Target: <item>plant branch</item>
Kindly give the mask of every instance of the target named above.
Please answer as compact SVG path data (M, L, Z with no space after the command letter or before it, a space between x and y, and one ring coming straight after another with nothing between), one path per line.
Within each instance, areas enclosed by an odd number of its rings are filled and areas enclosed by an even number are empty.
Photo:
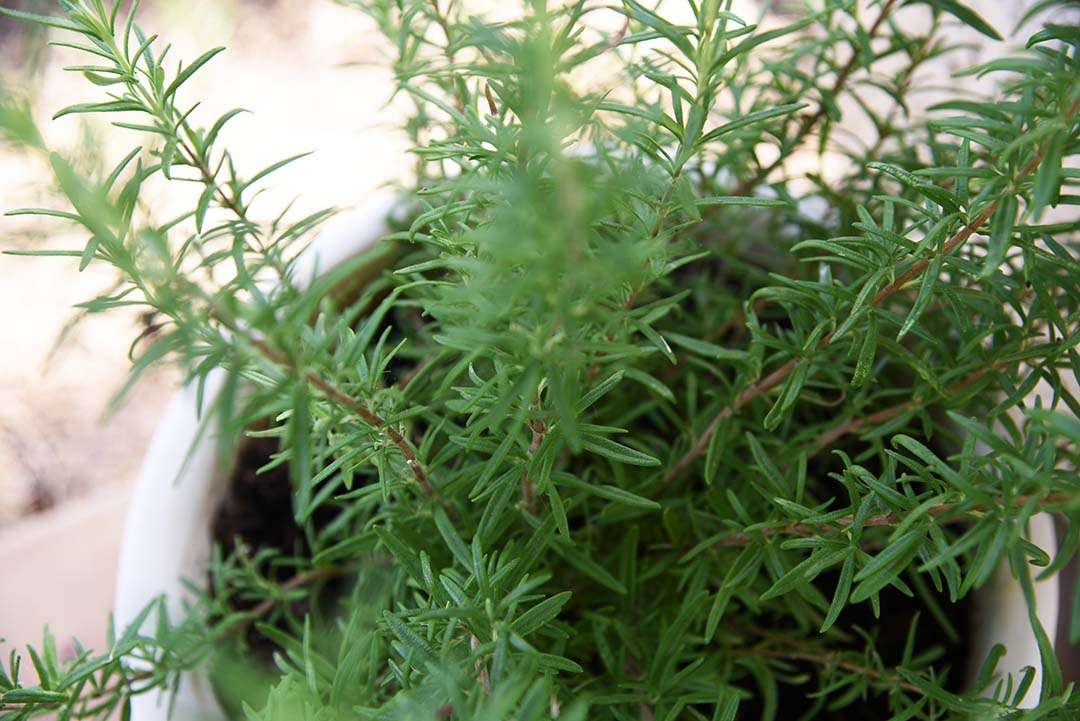
M906 681L893 674L843 658L839 652L830 652L816 653L808 651L793 649L775 649L756 647L752 647L748 649L740 649L739 653L748 653L759 657L777 659L809 662L822 667L824 671L837 668L864 676L913 693L924 693L924 689L916 685Z
M433 10L432 15L445 36L447 44L442 49L447 62L448 76L452 95L459 111L464 111L466 104L466 98L461 95L453 69L456 64L455 54L452 49L453 42L451 29L448 15L452 10L456 0L450 0L447 7L447 13L443 13L439 6L439 0L431 0L431 5ZM488 97L490 103L490 91ZM491 114L496 115L497 111Z
M759 537L770 538L776 536L812 536L828 532L836 529L845 530L853 526L855 522L854 514L835 519L832 523L809 524L805 523L792 523L780 526L764 527L750 532L736 531L716 542L714 547L742 547L750 544ZM935 517L947 516L954 512L958 514L985 511L985 507L980 505L964 508L959 503L944 503L927 509L927 515ZM861 528L896 526L904 519L894 513L887 513L867 518L861 523ZM1075 498L1073 494L1062 492L1053 492L1041 499L1044 504L1053 505L1069 502ZM1030 496L1019 496L1010 503L1012 507L1022 507L1030 500Z
M761 169L754 175L740 182L732 191L732 195L747 195L788 157L793 150L800 145L827 113L825 103L820 103L816 112L804 116L794 137L784 148L773 162ZM842 91L851 75L858 67L862 53L861 46L852 42L852 55L837 75L829 93L835 97ZM875 20L867 31L867 42L872 41L896 6L898 0L887 0Z
M797 366L798 358L792 358L782 366L740 393L732 402L718 413L691 447L668 471L662 479L665 484L673 482L683 470L703 454L707 448L709 440L719 427L720 423L731 416L752 400L767 392L784 381Z
M907 412L926 407L933 399L916 396L909 400L864 416L852 417L820 434L808 455L812 457L829 446L839 438L847 434L856 433L866 428L871 428L893 419ZM1006 367L1007 363L999 362L986 367L975 370L945 391L944 398L954 395L975 383L989 373Z
M84 695L78 695L65 701L26 701L0 702L0 711L8 709L24 709L32 706L38 708L61 708L65 706L73 706L78 703L84 704L111 697L122 692L136 682L148 680L156 676L160 672L153 670L141 670L132 672L108 686L94 689ZM280 591L285 592L299 588L316 581L338 576L345 572L341 568L321 567L298 573L280 585ZM245 628L256 620L265 616L281 601L281 595L265 599L246 613L236 624L225 627L220 632L219 637ZM76 713L73 717L84 717ZM0 699L5 694L0 691ZM75 688L82 689L81 684ZM213 637L207 642L213 642Z
M320 391L330 400L357 413L367 424L378 429L386 435L404 457L418 484L426 496L433 501L438 501L438 495L410 443L380 415L369 408L360 400L339 389L332 383L310 370L297 368L293 360L261 340L252 338L251 344L269 360L289 368L300 371L309 383Z
M522 501L529 514L536 515L537 509L534 486L527 467L522 476ZM528 454L530 458L534 455L541 445L547 433L547 429L543 421L535 420L529 424L532 432L532 437L528 450Z
M477 658L474 665L474 668L480 679L482 688L485 695L490 696L492 692L492 687L489 673L487 667L482 658ZM470 632L469 639L470 649L475 653L481 644L477 636Z
M329 579L342 575L342 568L316 567L304 572L297 573L279 586L279 592L283 593L300 588L316 581ZM241 626L245 626L253 621L266 615L280 600L280 595L266 598L250 610L247 617L241 622Z
M669 470L663 478L663 483L670 483L678 477L684 469L703 454L707 448L709 440L723 420L730 417L750 401L773 389L785 380L796 368L800 359L794 356L778 369L740 393L733 402L718 413L691 447ZM947 256L962 245L991 218L1001 202L1002 195L988 204L978 215L944 243L939 252L939 256ZM876 293L868 304L872 307L877 307L923 273L929 266L931 261L926 258L919 258L891 282ZM1012 180L1005 192L1013 193L1020 182L1037 169L1049 146L1049 141L1045 141ZM1064 115L1069 123L1080 110L1080 98L1076 98ZM818 349L826 347L834 334L830 331L824 335L818 345Z

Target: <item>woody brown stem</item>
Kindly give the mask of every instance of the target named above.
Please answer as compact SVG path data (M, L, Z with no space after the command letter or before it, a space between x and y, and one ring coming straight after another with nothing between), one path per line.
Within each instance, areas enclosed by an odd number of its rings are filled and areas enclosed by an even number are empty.
M303 370L302 374L309 383L323 393L327 398L359 415L364 422L386 434L405 459L417 483L428 498L433 501L438 501L438 496L415 452L407 440L391 425L377 413L368 408L363 402L336 387L332 383L310 370ZM259 339L251 339L252 345L268 359L283 366L296 369L295 363L289 358Z
M297 589L320 580L324 580L341 575L342 570L334 568L316 568L304 572L298 573L279 586L282 593ZM279 602L280 597L269 597L262 601L248 612L248 619L241 624L244 625L264 616Z
M782 366L750 387L741 392L730 405L721 410L713 419L702 434L691 447L669 470L662 479L665 484L673 481L681 474L683 470L704 453L711 437L716 431L722 421L730 417L750 401L767 392L781 383L795 368L797 364L797 359L793 358Z
M744 547L759 537L769 538L775 536L816 536L833 530L850 528L855 522L854 515L840 517L831 523L815 524L794 523L773 527L765 527L750 533L740 531L734 532L716 542L715 547ZM982 506L976 505L966 509L961 509L958 503L944 503L927 509L927 514L934 517L946 516L954 512L962 514L987 510ZM893 513L871 516L863 521L861 528L897 526L904 519ZM1042 499L1042 503L1051 505L1068 502L1074 498L1072 494L1061 492L1054 492ZM1014 499L1010 504L1014 507L1021 507L1029 501L1030 497L1022 496Z
M522 502L527 511L532 515L536 515L537 509L537 505L535 495L535 489L527 467L522 476ZM536 453L543 441L547 431L545 424L541 421L537 420L530 423L530 427L532 431L532 436L528 452L530 458Z
M490 696L492 692L492 687L488 670L486 666L482 660L478 658L475 663L475 669L479 676L483 690L486 695ZM477 636L470 634L469 639L471 650L475 651L480 647L480 642Z
M872 428L895 418L907 412L917 410L929 404L930 399L917 396L910 400L875 412L864 416L850 418L838 425L825 431L817 438L809 455L811 457L822 451L842 436L852 433L856 433L866 428ZM999 370L1007 365L1003 363L996 363L989 367L976 370L946 390L945 397L954 395L976 382L992 370Z
M877 680L913 693L923 693L923 689L915 684L905 681L897 676L844 658L835 652L815 653L807 651L794 649L775 649L756 647L739 650L763 658L810 662L819 666L825 671L838 668Z

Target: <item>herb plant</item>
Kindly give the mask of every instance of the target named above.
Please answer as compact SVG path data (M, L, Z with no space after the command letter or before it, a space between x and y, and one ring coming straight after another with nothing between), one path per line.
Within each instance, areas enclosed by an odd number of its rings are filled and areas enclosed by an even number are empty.
M330 291L371 260L369 253L303 290L288 281L294 258L331 210L300 218L260 204L258 188L293 157L252 173L236 167L220 135L240 110L206 118L184 87L221 49L181 63L118 2L62 0L57 17L4 12L50 28L53 42L84 53L86 64L71 68L100 89L101 99L57 112L105 114L141 143L106 173L87 173L49 147L24 104L6 96L0 119L5 136L48 161L70 209L12 211L53 216L83 228L87 244L59 255L115 268L116 284L82 306L89 314L134 308L158 318L156 332L133 345L133 382L153 363L174 363L197 385L218 367L228 376L210 411L225 460L246 433L278 439L271 466L287 466L304 544L282 549L218 548L210 585L182 619L165 617L159 600L100 652L60 660L51 637L0 672L0 719L108 717L138 693L168 693L186 669L213 667L220 686L256 636L277 648L267 688L243 694L247 719L865 719L1076 718L1078 700L1034 611L1033 581L1059 572L1078 546L1080 262L1076 255L1080 92L1080 31L1072 24L1034 23L1069 4L1045 0L1032 6L1019 47L968 71L984 93L955 94L921 113L913 103L923 65L957 49L949 34L959 24L1001 41L997 31L959 0L815 0L790 25L754 24L720 0L661 3L530 0L489 18L446 0L348 0L384 33L398 89L414 108L404 125L415 145L415 180L401 198L407 224L385 240L391 264L349 298ZM995 673L996 647L973 683L949 647L963 647L963 603L1003 565L1023 586L1043 662L1038 707L1016 711L1034 676ZM159 219L139 199L155 183L192 195L188 213ZM1024 534L1037 512L1054 512L1067 530L1059 549L1039 549ZM795 173L789 160L828 158L827 173ZM844 132L851 117L869 120L868 136ZM19 681L25 663L34 665L40 686Z

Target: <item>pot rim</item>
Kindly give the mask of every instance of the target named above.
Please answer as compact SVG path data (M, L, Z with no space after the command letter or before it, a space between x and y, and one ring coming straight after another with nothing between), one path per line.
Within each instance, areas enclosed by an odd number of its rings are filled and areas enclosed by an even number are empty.
M170 619L184 616L184 603L190 594L182 579L203 579L210 554L209 520L227 481L216 454L212 418L201 413L212 406L225 381L225 371L216 367L207 374L201 393L193 382L175 391L155 429L140 468L127 510L119 553L113 612L117 628L125 628L155 599L162 596ZM370 195L364 203L331 219L297 258L287 281L300 290L359 254L376 246L391 230L387 220L399 202L398 195L385 188ZM208 721L224 718L208 679L198 672L184 673L171 707L161 693L144 693L131 697L132 717L136 721ZM152 630L155 619L147 618L143 625Z

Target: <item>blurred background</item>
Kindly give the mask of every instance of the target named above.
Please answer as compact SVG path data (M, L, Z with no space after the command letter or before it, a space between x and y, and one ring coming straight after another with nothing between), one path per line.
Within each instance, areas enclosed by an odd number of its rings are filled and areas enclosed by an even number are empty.
M62 345L54 347L60 333L75 316L74 305L107 288L112 275L93 264L81 273L67 259L0 256L0 493L0 637L17 646L36 639L47 622L60 640L75 635L88 644L101 646L114 583L116 557L128 492L156 422L178 379L166 368L144 379L125 403L110 413L109 401L123 385L129 367L128 348L141 329L138 314L113 313L91 317L74 327ZM252 172L281 158L308 150L315 154L278 173L275 186L281 189L264 207L280 206L295 198L297 213L332 206L350 207L383 182L399 177L408 164L406 138L395 131L390 73L381 66L378 34L363 14L326 0L147 0L140 5L140 25L168 37L174 58L193 59L210 47L229 47L191 81L188 97L202 99L207 116L241 106L252 112L235 119L223 137L241 166ZM0 17L0 87L30 102L49 145L91 162L114 164L141 141L133 134L75 116L52 122L48 118L67 104L101 98L101 91L62 67L86 61L62 48L46 48L37 29ZM41 158L0 144L0 212L21 207L65 207ZM21 217L0 219L2 249L80 247L86 240L62 224ZM45 13L56 11L55 0L0 0L0 6ZM154 212L166 218L170 198L162 197Z
M116 556L128 494L156 421L178 380L165 368L144 379L123 405L110 413L109 400L126 380L128 346L141 329L138 315L117 313L94 317L76 326L57 350L54 342L74 316L73 305L106 288L112 278L92 265L82 273L67 259L0 256L0 570L0 637L17 646L38 638L46 622L59 640L76 635L86 644L100 646L112 597ZM372 24L361 13L327 0L144 0L139 24L173 44L172 58L193 58L214 45L229 47L187 86L188 97L202 99L206 118L238 106L253 111L231 122L223 138L241 167L251 170L304 150L316 153L276 175L271 200L283 204L295 197L297 214L331 205L349 207L383 182L404 176L410 164L405 136L395 129L402 112L390 103L391 75L380 63L383 45ZM0 87L29 101L50 145L91 161L113 164L138 142L130 134L75 115L50 123L51 114L67 104L101 98L101 91L62 67L83 61L62 48L45 48L43 33L0 18ZM23 207L64 207L40 158L0 145L0 211ZM0 243L4 249L80 247L84 240L58 224L20 218L0 218ZM1003 34L1009 34L1028 3L1017 0L969 0ZM749 17L767 9L767 21L782 22L804 5L800 0L744 0L739 4ZM985 42L981 37L970 32L971 47L948 57L947 67L924 68L941 85L952 71L977 61ZM52 13L53 0L0 0L2 7ZM163 194L154 204L164 218L175 199Z

